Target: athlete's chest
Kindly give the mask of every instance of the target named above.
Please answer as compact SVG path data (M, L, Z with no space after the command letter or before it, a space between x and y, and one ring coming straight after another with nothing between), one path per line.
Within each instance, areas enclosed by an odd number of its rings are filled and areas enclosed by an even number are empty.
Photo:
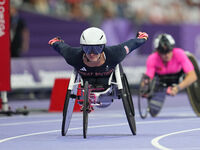
M108 76L113 72L115 67L114 65L109 65L106 61L103 65L96 67L90 67L84 64L77 68L78 71L81 75L86 76Z
M155 65L156 72L162 74L167 74L179 72L181 69L182 68L180 63L175 59L170 60L169 62L165 63L162 61L157 62Z

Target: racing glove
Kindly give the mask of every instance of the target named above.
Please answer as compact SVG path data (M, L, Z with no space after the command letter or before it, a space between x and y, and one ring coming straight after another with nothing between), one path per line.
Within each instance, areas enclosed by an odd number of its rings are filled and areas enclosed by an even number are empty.
M136 37L139 39L143 39L147 40L148 38L148 34L145 32L138 32Z
M52 39L47 43L50 45L52 45L56 42L63 42L65 41L60 38L60 37L56 37Z
M179 85L172 85L174 86L170 86L168 87L166 92L168 95L175 96L181 89Z

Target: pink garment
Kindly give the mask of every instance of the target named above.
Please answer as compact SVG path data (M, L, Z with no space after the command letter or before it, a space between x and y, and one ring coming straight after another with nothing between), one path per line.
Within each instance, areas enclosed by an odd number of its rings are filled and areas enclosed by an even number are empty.
M162 60L158 52L155 52L148 57L146 64L146 75L148 75L152 80L155 74L156 73L160 75L174 74L179 72L182 70L185 72L183 73L187 73L193 70L194 70L193 64L191 62L188 58L183 49L179 48L174 48L172 52L173 52L173 55L171 60L165 65Z

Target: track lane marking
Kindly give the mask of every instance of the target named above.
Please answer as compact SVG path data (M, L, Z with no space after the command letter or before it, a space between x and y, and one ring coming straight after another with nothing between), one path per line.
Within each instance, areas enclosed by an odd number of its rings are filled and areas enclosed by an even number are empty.
M171 150L171 149L161 145L160 143L159 145L159 141L164 138L172 135L184 133L189 132L196 131L200 130L200 128L195 128L193 129L183 130L179 131L166 134L156 137L157 138L152 139L151 144L155 147L161 150Z
M12 140L19 138L21 138L31 136L39 135L43 134L47 134L56 132L60 132L60 130L51 130L49 131L39 132L27 134L19 135L20 136L15 136L3 139L0 140L0 144L1 143ZM93 128L111 127L116 126L123 126L129 124L127 123L121 123L119 124L115 124L103 125L91 126L87 127L92 129ZM69 128L69 130L78 130L82 129L82 127L79 127L75 128Z
M20 136L15 136L7 138L1 139L0 142L1 143L15 139L20 138L31 136L39 135L43 134L47 134L56 132L60 132L60 128L59 130L53 130L41 132L32 133L28 134L18 135ZM147 124L160 123L164 123L174 121L186 120L184 119L172 119L170 120L164 120L150 121L136 122L136 126L138 124ZM121 126L128 125L128 123L118 123L120 124L116 124L100 125L92 126L88 126L88 128L99 128L106 127ZM75 128L69 128L69 130L78 130L82 129L82 127L79 127ZM187 120L196 119L194 118L189 118L191 119L187 119Z
M20 122L8 123L2 123L1 122L0 127L3 126L8 126L23 125L33 124L46 123L50 123L59 122L63 120L61 119L54 119L56 120L51 120L35 121ZM167 122L176 121L185 121L186 119L167 119L169 120L156 120L150 121L138 122L136 120L136 124L145 124L147 122L148 124L151 123L159 123L163 122L163 123ZM77 121L78 120L83 118L73 118L73 121ZM189 120L193 120L198 118L187 118L188 121ZM96 119L94 118L96 117L92 118L92 119Z

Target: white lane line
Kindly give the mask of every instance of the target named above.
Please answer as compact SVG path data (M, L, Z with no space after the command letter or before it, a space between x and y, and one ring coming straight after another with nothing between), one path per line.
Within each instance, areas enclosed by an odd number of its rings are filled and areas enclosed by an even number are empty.
M2 123L1 122L0 127L4 126L8 126L23 125L33 124L48 123L60 122L63 120L59 119L54 119L56 120L51 120L35 121L20 122L8 123ZM162 123L176 121L185 121L186 119L170 119L166 120L157 120L151 121L137 122L136 120L136 124L144 124L148 123L146 124L155 123ZM76 121L81 119L83 118L73 118L73 121ZM193 120L198 118L187 118L188 121L189 120ZM93 117L95 116L91 116ZM91 118L93 119L95 118Z
M63 120L59 119L54 119L56 120L49 120L37 121L33 121L21 122L7 123L2 123L1 122L0 127L4 126L8 126L23 125L33 124L48 123L60 122ZM76 121L82 119L82 115L81 117L75 118L73 118L73 121ZM95 116L91 116L90 119L95 119ZM112 117L108 116L110 117L105 117L108 118L114 118Z
M35 133L27 134L16 136L11 137L0 140L0 143L6 142L12 140L19 138L21 138L31 136L45 134L52 133L60 131L61 130L52 130L50 131L39 132Z
M12 140L19 138L21 138L31 136L39 135L43 134L47 134L56 132L60 132L60 130L51 130L49 131L39 132L27 134L16 136L11 137L3 139L0 140L0 143L6 142ZM128 124L126 123L122 123L118 124L114 124L104 125L90 126L87 128L99 128L106 127L123 126ZM75 128L69 128L69 130L78 130L82 129L82 127L79 127Z
M1 143L11 140L24 137L37 135L46 134L57 132L60 132L60 130L51 130L49 131L39 132L27 134L16 136L3 139L0 140L0 144ZM186 120L185 119L172 119L170 120L164 120L152 121L136 122L136 124L147 124L160 123L164 123L174 121ZM120 124L116 124L102 125L90 126L87 128L97 128L108 127L121 126L128 125L128 123L118 123ZM69 130L77 130L82 129L82 127L79 127L75 128L69 128ZM188 119L187 120L192 120L190 119L192 118ZM194 119L193 117L192 119ZM38 123L40 123L39 121Z
M155 147L161 150L172 150L169 148L165 147L160 144L159 143L160 140L164 138L172 135L184 133L189 132L196 131L200 130L200 128L195 128L193 129L185 130L174 132L167 134L162 135L157 137L153 139L152 138L151 144Z

